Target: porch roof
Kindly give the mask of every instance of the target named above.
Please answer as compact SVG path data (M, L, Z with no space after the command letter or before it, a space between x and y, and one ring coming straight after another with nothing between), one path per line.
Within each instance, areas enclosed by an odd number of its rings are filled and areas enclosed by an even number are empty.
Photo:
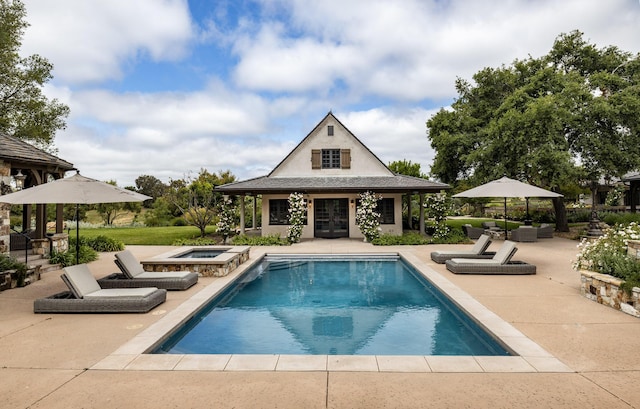
M265 176L243 181L235 182L215 187L215 190L223 193L236 195L241 194L247 195L289 193L293 192L312 193L329 193L333 192L354 193L370 190L379 193L407 193L411 192L424 193L436 193L445 189L450 189L449 185L420 178L396 174L392 176L358 176L354 177L348 176L324 177L271 177Z
M41 166L48 166L63 170L71 170L75 167L70 163L17 138L1 133L0 134L0 160L4 160L9 162L16 163L18 167Z

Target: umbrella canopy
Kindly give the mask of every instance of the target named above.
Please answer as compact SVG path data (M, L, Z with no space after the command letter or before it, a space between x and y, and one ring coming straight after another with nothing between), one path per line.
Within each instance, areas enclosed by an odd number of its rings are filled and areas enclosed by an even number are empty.
M56 204L60 203L71 204L87 204L133 202L144 201L152 198L148 196L114 186L104 182L82 176L79 173L73 176L21 190L17 192L0 196L0 202L11 204Z
M114 186L104 182L82 176L78 172L76 175L22 190L18 192L0 196L0 203L17 204L76 204L76 263L78 263L79 251L79 231L78 204L85 204L136 202L152 199L148 196Z
M506 177L501 178L462 192L451 197L465 197L470 198L477 197L503 197L505 210L505 232L507 229L507 214L506 198L523 197L527 200L527 216L528 214L528 199L532 197L546 197L551 198L558 197L562 197L563 195L547 190Z

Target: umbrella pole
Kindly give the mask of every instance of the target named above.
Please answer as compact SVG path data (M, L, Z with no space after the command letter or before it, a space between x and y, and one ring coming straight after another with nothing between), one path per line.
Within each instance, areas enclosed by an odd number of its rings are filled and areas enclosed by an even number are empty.
M76 203L76 265L79 264L79 253L80 249L79 236L79 204Z
M504 201L504 216L505 234L505 239L509 238L508 237L507 214L507 199L505 196Z

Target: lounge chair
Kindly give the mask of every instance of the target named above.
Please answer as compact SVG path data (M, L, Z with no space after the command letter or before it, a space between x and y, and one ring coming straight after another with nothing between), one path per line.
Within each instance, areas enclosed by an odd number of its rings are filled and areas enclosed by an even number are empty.
M444 264L448 260L454 258L478 258L485 259L492 258L495 254L495 252L486 252L486 250L491 243L491 239L488 235L482 234L470 250L443 250L431 252L430 255L432 260L439 264Z
M536 266L520 261L510 261L517 250L514 242L506 240L501 247L496 253L492 259L480 259L458 258L447 260L445 263L448 270L456 274L536 274Z
M521 226L511 231L511 240L518 242L533 242L537 241L538 233L537 231L538 229L531 226Z
M194 272L186 271L154 272L145 271L142 266L133 254L130 251L126 250L115 255L115 261L122 273L113 273L97 281L102 288L122 288L155 287L170 290L185 290L196 284L198 280L198 274Z
M464 233L468 238L473 239L477 239L484 233L484 229L482 228L474 227L470 224L465 224L461 226Z
M153 287L147 288L124 288L102 289L91 273L86 264L66 267L61 277L70 290L62 292L49 297L35 300L34 313L121 313L130 312L143 313L149 311L166 300L166 290Z

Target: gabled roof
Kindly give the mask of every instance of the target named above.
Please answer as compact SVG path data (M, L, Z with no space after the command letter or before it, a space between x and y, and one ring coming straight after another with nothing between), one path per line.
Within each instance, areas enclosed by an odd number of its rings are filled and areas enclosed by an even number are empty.
M0 160L5 160L11 162L21 162L27 164L46 166L53 166L65 170L70 170L74 168L73 164L63 160L42 150L37 148L32 145L17 138L4 134L0 133Z
M385 168L391 176L394 173L364 144L338 119L337 119L330 110L325 116L289 153L267 176L271 176L308 140L313 137L328 119L332 119L344 129L351 138L355 141L370 154L372 158Z

